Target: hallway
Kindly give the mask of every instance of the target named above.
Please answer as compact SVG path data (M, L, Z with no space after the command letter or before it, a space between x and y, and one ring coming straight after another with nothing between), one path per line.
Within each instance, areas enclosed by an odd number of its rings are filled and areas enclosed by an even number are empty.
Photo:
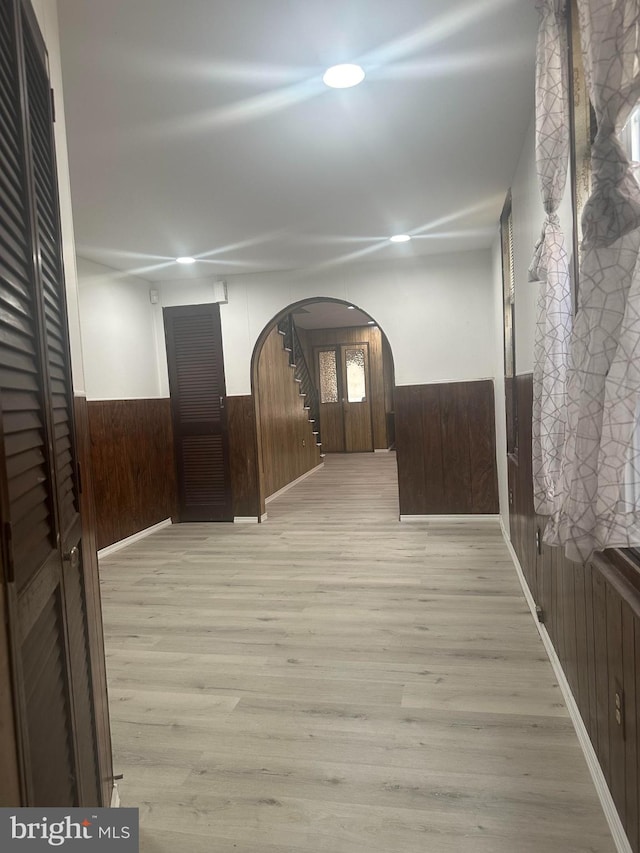
M175 525L100 562L116 773L125 773L120 786L122 804L140 806L143 852L188 851L192 853L414 853L608 853L614 849L596 794L551 668L533 624L496 521L402 524L398 522L395 454L327 456L325 467L268 505L268 522L261 525Z

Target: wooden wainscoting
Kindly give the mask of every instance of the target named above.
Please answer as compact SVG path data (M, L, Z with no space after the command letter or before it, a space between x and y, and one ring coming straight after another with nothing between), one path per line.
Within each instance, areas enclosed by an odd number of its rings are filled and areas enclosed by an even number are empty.
M510 522L512 542L534 599L542 609L544 622L567 678L634 851L640 851L640 756L638 739L640 719L640 572L618 552L606 552L585 566L567 560L560 548L537 547L536 536L542 533L547 519L534 513L531 459L532 375L522 375L516 381L518 417L518 455L509 459ZM620 723L616 718L616 693L620 696L622 706Z
M283 338L274 327L264 344L259 358L256 393L259 397L261 453L265 497L269 496L320 464L320 453L307 412L304 408L304 398L300 397L298 386L294 379L294 372L289 363L289 356L283 346Z
M498 512L497 477L495 443L493 382L489 380L468 382L401 386L395 388L395 423L399 481L400 515L460 514L492 514Z
M231 458L231 471L234 517L258 517L260 511L255 410L253 395L227 397L230 454Z
M170 399L137 399L139 400L93 401L88 402L88 417L91 445L91 465L94 480L97 548L101 549L138 532L176 514L176 485Z

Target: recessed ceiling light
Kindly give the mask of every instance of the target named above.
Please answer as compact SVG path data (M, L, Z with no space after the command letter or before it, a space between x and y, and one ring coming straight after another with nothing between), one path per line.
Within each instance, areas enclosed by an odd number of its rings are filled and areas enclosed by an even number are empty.
M354 64L340 64L329 67L325 72L323 76L323 82L328 86L332 88L349 88L357 85L364 80L365 73L361 66Z
M194 264L196 261L196 259L192 257L188 256L184 256L176 258L176 262L180 264L187 265Z
M356 310L354 305L353 307L351 304L351 306L347 306L347 310Z
M371 325L375 325L375 321L373 320L371 320L367 322L369 323L367 324Z
M390 241L396 243L402 243L410 241L412 239L410 235L404 234L398 234L390 237Z

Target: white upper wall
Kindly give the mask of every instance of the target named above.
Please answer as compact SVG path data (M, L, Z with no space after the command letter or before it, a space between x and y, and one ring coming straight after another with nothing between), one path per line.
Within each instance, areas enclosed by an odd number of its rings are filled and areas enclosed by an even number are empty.
M256 341L264 328L275 316L294 302L312 297L332 297L352 303L373 317L388 336L394 356L397 384L402 385L489 378L494 376L496 331L494 322L491 254L489 249L445 255L435 255L415 260L361 264L310 272L268 273L228 277L228 303L221 305L221 314L227 395L251 394L251 360ZM163 306L213 301L213 281L209 279L169 282L158 284ZM164 370L163 393L168 393L163 343L158 343L159 362ZM157 314L157 330L159 342L163 336L161 317Z
M74 391L81 394L85 391L81 341L74 234L70 187L60 53L57 7L56 0L31 0L48 52L51 85L54 91L56 114L54 129L57 165L65 277Z
M151 286L148 282L133 276L128 276L107 267L79 258L77 261L87 399L113 399L159 397L160 393L157 353L156 328L149 293Z

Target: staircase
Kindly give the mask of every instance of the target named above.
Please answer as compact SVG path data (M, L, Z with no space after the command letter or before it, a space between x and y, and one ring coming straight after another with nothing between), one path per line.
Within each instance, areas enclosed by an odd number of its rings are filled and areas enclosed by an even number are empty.
M289 357L289 363L294 372L295 382L299 384L299 393L304 405L318 447L321 447L319 397L300 342L292 314L287 314L278 324L278 332L283 338L283 346Z

